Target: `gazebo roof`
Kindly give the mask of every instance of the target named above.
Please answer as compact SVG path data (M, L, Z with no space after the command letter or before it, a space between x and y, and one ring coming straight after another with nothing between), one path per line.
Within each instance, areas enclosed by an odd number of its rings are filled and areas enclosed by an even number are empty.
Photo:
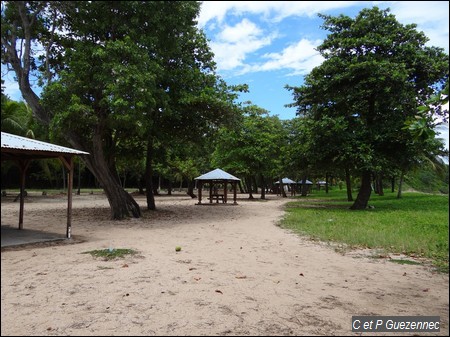
M236 181L240 181L240 179L218 168L214 170L204 174L194 179L197 180L217 180Z
M306 185L311 185L314 184L310 181L306 179L305 182ZM297 184L303 184L303 181L301 180L297 182L299 183Z
M297 183L289 178L282 178L282 183L285 184L295 184ZM278 181L274 184L280 184L280 181Z

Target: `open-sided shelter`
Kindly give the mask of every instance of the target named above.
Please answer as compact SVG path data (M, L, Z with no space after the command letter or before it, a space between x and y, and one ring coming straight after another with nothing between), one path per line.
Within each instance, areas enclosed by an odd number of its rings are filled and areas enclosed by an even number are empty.
M8 160L14 161L18 165L21 174L20 185L20 200L19 223L19 229L23 229L24 194L25 188L25 180L26 172L31 161L37 159L58 158L69 172L68 187L68 197L67 218L66 237L70 239L71 235L72 194L74 166L73 161L74 156L79 155L88 155L89 153L32 139L3 132L1 132L1 161Z
M202 205L202 190L204 184L209 184L209 204L212 204L214 199L218 204L220 199L223 203L227 203L228 197L228 184L232 185L234 205L238 204L236 200L237 196L237 185L240 179L218 168L196 178L198 186L198 205Z

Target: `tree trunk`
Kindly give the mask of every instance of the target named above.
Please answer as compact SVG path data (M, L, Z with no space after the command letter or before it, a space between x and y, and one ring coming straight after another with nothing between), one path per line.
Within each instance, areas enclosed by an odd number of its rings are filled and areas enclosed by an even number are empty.
M378 175L377 173L377 180L376 178L377 187L377 191L378 195L383 196L384 196L383 182L382 175L380 172Z
M89 152L91 154L82 157L88 168L94 175L104 190L109 202L111 210L111 218L114 220L121 220L132 216L136 218L141 217L140 207L132 197L122 187L116 173L111 168L109 161L105 158L101 133L99 130L95 130L92 140L92 148L90 151L86 146L82 146L75 135L71 134L66 134L71 144L78 149Z
M367 208L368 202L370 198L371 192L371 175L370 171L366 171L362 173L361 186L357 197L354 203L350 208L350 209L355 210L362 210Z
M188 187L187 194L193 198L193 199L197 198L197 197L194 192L194 181L193 179L189 179L188 182Z
M261 189L261 199L265 199L265 195L266 191L265 184L264 175L262 174L260 175Z
M286 198L287 196L285 191L283 182L281 176L279 182L280 194L283 198Z
M254 199L252 185L252 181L251 176L247 176L246 183L247 183L247 187L249 196L249 199Z
M351 179L350 172L348 168L345 169L346 190L347 188L347 200L349 201L353 201L351 185Z
M240 180L238 183L239 189L241 194L244 194L245 193L244 189L242 185L242 181Z
M151 136L150 136L147 142L146 161L145 180L146 188L147 210L155 210L156 206L154 197L153 174L152 160L153 156L153 140Z
M308 185L306 183L307 177L305 174L302 178L302 185L301 192L301 196L307 196L308 192Z
M402 196L402 186L404 177L404 173L402 171L400 177L399 181L399 185L398 190L397 197L399 200Z

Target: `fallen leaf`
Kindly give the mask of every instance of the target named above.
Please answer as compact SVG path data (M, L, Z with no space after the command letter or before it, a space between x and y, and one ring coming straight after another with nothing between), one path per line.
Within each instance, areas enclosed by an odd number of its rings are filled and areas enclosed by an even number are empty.
M192 267L188 269L190 270L188 271L196 270L196 268Z
M199 281L201 278L202 277L194 277L194 280Z
M304 276L304 274L302 273L300 273L299 276Z
M404 272L403 276L406 276L407 274L408 273Z
M425 288L427 289L423 289L423 292L428 292L429 290L429 288Z
M238 279L244 279L248 276L242 275L238 276L235 277Z
M124 268L128 267L128 264L125 264L121 267Z
M223 294L222 291L218 290L215 290L215 292L222 294Z

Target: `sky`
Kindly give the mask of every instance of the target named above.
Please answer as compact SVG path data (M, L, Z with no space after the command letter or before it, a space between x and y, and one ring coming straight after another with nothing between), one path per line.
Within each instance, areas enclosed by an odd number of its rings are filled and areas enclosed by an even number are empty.
M317 13L335 16L342 14L354 18L362 9L377 6L382 9L389 8L401 24L416 24L419 31L423 31L430 41L426 45L440 47L448 54L449 50L449 1L203 1L198 21L199 27L203 29L210 42L210 46L215 56L218 74L229 84L248 84L250 92L239 96L242 102L249 101L281 119L291 119L295 117L295 108L288 108L284 106L293 102L292 92L284 88L287 85L293 87L302 86L304 77L315 67L321 64L323 60L315 48L321 44L329 32L321 28L323 21ZM439 128L440 136L445 139L448 147L448 124Z
M417 24L417 29L424 32L429 39L428 45L440 47L449 53L449 1L203 1L198 19L199 28L203 29L210 42L210 47L214 53L217 66L217 72L229 85L238 84L249 84L249 93L241 94L239 101L248 101L283 119L291 119L295 117L295 108L288 108L284 106L293 102L293 95L284 86L301 86L304 78L313 68L321 64L323 60L315 48L321 44L329 32L321 28L323 20L318 17L318 13L335 16L343 14L353 18L364 8L378 7L384 9L389 8L401 24ZM4 75L2 70L2 77L5 81L6 88L5 93L14 100L22 100L21 96L12 74ZM448 124L440 128L441 135L446 141L448 150Z

